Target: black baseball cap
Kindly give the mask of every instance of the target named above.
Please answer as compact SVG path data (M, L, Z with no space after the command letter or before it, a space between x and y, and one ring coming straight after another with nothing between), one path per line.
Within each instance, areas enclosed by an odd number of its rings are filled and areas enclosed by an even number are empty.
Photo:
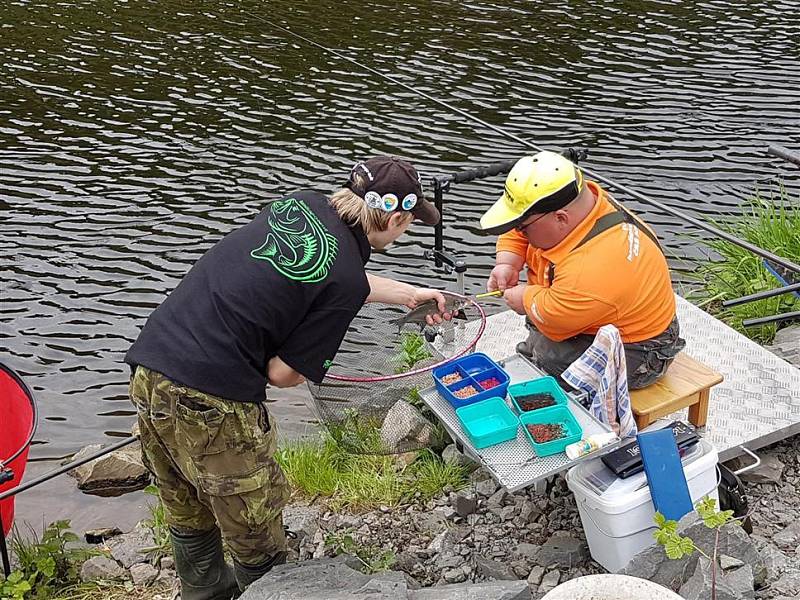
M352 168L346 186L356 194L364 199L371 208L378 208L387 212L402 211L409 211L418 219L428 225L436 225L440 219L440 213L432 203L424 198L420 176L411 163L395 156L378 156L358 163ZM357 174L362 176L357 184L355 178Z

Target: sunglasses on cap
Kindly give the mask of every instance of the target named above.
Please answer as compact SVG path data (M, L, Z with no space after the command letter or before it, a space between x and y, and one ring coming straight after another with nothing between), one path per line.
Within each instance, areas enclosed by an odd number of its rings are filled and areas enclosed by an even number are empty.
M392 193L388 193L381 196L377 191L369 191L364 195L364 199L369 208L379 209L386 212L393 212L400 208L405 211L410 211L417 205L418 199L417 195L413 193L407 195L400 201L398 196Z

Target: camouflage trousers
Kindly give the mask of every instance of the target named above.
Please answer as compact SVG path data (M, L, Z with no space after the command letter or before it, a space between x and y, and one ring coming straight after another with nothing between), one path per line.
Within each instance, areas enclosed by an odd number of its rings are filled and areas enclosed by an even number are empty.
M164 507L167 524L182 531L208 531L217 526L233 556L240 564L257 566L287 547L281 510L288 500L289 486L274 456L277 446L276 428L264 405L229 401L174 383L161 374L139 366L131 379L130 396L138 411L144 462L155 478Z

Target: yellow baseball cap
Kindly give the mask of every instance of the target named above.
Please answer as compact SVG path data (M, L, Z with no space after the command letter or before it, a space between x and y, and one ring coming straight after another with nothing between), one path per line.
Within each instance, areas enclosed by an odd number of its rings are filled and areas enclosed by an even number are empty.
M572 162L560 154L548 151L542 151L532 156L525 156L516 163L507 176L503 194L481 218L480 223L482 229L488 233L497 234L505 233L521 223L533 214L552 212L565 206L577 197L583 185L583 176L581 170Z

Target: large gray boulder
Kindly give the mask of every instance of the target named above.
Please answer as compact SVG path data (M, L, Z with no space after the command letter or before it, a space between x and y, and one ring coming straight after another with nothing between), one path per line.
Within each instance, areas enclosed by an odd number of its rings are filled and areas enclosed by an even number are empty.
M67 473L77 480L79 489L88 494L107 497L120 495L142 489L150 483L150 476L142 461L140 444L137 442L73 469ZM103 445L96 444L83 447L73 458L74 462L102 449Z
M403 400L398 400L387 413L381 428L381 439L389 452L398 452L409 447L420 448L431 446L434 440L434 429L431 423L413 406Z
M716 600L751 600L755 597L753 575L751 565L745 565L737 569L726 572L718 568L716 572ZM701 556L697 563L694 573L680 589L680 595L686 600L705 600L712 597L712 583L711 562Z
M653 544L638 554L622 569L620 573L649 580L678 592L695 572L698 560L698 553L675 560L668 559L662 546ZM735 524L728 524L720 530L718 554L723 554L736 559L751 567L756 587L760 587L766 580L767 572L763 561L752 540L740 526ZM692 539L696 545L709 554L713 551L715 530L706 527L695 511L681 518L678 527L678 534Z
M468 583L417 589L414 582L404 574L384 573L373 575L367 575L349 567L341 558L313 560L283 565L274 569L252 585L240 596L240 600L462 600L532 600L527 581L508 581L473 584Z

